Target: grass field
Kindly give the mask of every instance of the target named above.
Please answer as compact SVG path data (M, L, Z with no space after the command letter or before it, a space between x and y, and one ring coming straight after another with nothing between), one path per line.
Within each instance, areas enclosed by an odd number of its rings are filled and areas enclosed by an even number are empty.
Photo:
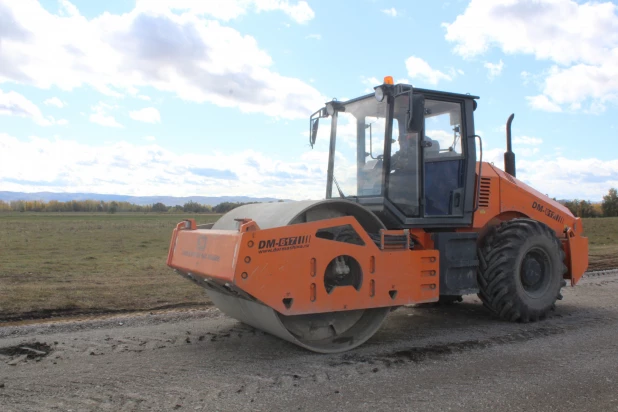
M149 309L170 305L208 304L208 300L201 289L172 271L165 263L172 231L176 224L189 215L141 214L29 213L0 214L0 320L12 319L23 314L38 317L49 315L48 311L76 313L95 311ZM198 224L217 220L219 215L197 215Z
M202 289L172 271L165 263L172 231L176 224L189 215L143 214L27 213L0 213L0 321L28 317L44 317L53 314L100 312L119 310L143 310L180 305L205 305L209 303ZM618 267L618 218L584 219L584 227L590 243L590 270ZM196 215L198 223L214 222L218 215Z
M583 219L584 231L589 240L589 270L597 270L613 268L618 268L618 218L590 218L588 219Z

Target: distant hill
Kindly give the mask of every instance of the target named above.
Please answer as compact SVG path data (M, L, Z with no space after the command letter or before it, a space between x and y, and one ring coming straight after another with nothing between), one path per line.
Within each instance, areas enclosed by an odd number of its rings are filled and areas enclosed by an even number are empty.
M262 198L243 196L221 196L217 197L201 196L176 197L170 196L133 196L106 194L84 193L64 193L42 192L30 193L18 192L0 191L0 199L6 202L18 200L30 201L34 200L38 200L47 202L53 200L65 202L75 200L120 201L127 202L139 205L149 205L159 202L168 206L183 205L189 201L193 201L202 204L214 206L224 202L266 202L282 200L290 200L267 197Z

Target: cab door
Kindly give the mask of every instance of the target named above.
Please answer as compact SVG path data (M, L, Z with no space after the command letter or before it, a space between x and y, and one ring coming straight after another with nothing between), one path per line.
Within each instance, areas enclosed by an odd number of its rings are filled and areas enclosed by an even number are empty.
M457 102L439 100L427 98L425 102L425 116L424 135L422 145L424 174L424 217L430 217L449 216L454 217L461 217L464 213L464 199L466 158L463 143L462 104Z

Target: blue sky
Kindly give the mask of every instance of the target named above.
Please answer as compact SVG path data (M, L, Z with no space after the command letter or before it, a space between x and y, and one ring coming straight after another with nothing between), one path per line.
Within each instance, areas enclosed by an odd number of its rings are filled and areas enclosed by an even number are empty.
M114 193L136 195L253 195L299 199L324 197L327 143L323 137L312 151L307 142L308 116L330 98L350 98L369 92L386 74L417 87L480 95L475 123L484 143L484 158L502 167L505 119L515 112L513 127L519 178L553 197L600 200L610 187L618 187L618 9L615 3L562 0L433 1L429 2L378 0L332 1L262 0L195 1L187 0L106 1L0 0L0 190Z

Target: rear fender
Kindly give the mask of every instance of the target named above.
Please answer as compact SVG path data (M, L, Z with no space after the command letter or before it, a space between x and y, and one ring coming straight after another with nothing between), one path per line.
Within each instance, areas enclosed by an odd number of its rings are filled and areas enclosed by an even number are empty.
M567 268L567 272L564 277L571 280L571 286L575 286L587 270L588 266L588 252L589 254L588 238L577 234L571 229L567 229L565 232L565 237L562 242L565 253L565 257Z

